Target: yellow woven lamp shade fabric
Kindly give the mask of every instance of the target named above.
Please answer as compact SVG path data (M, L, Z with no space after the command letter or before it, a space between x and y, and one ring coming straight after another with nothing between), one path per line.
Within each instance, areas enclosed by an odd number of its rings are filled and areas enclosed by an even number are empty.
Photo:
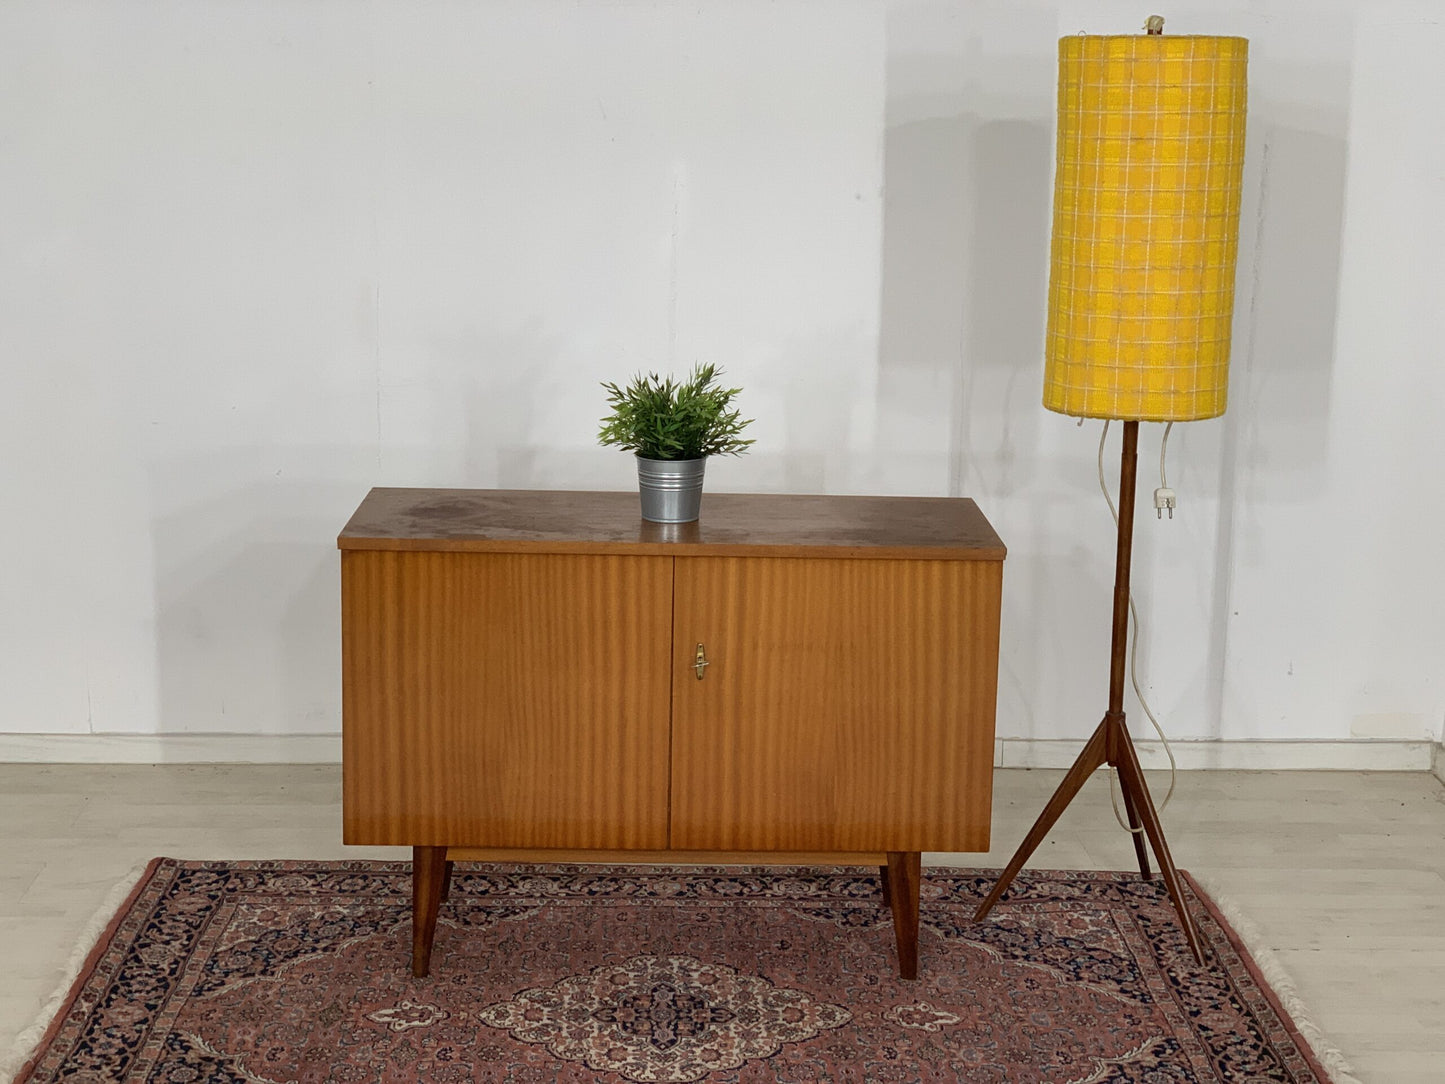
M1247 44L1246 38L1160 35L1075 36L1059 42L1058 136L1044 393L1045 407L1074 416L1132 420L1174 421L1216 417L1225 411L1245 135Z

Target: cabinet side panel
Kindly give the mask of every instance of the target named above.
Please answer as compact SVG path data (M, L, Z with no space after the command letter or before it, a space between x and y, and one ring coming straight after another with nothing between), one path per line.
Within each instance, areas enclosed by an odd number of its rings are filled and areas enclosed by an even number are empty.
M871 851L980 851L988 849L997 679L1001 562L690 558L677 561L671 845L676 848ZM698 642L704 643L711 664L700 682L688 667Z
M342 555L344 839L347 843L510 847L655 848L666 847L671 558L358 551Z

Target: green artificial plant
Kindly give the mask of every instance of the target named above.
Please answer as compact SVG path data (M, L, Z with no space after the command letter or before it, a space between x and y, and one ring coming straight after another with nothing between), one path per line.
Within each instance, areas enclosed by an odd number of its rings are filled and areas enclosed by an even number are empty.
M699 365L688 379L679 383L673 377L661 378L655 373L637 375L624 389L612 382L603 382L611 412L603 420L598 436L600 444L620 447L648 460L685 460L725 454L738 455L755 441L741 438L740 433L753 419L743 419L731 403L741 389L719 387L716 382L722 371L712 364Z

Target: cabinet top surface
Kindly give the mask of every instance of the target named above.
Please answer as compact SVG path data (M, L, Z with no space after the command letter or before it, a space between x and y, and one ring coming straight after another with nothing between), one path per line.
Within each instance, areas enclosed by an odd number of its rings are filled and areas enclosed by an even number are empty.
M999 537L971 499L949 498L705 493L699 522L661 525L640 519L638 494L614 492L375 488L367 495L337 539L342 550L432 550L441 551L617 553L700 556L767 555L973 560L1003 560L1006 551Z

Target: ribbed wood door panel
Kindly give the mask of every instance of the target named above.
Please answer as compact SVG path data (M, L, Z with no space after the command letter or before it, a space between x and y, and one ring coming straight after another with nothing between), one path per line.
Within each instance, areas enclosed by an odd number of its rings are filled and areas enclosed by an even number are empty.
M652 557L357 551L342 554L344 835L345 843L508 847L659 848L667 847L671 558Z
M674 848L857 851L979 851L988 849L1002 563L993 561L680 558L676 561L671 844ZM691 663L700 642L710 662L701 681L695 678Z

